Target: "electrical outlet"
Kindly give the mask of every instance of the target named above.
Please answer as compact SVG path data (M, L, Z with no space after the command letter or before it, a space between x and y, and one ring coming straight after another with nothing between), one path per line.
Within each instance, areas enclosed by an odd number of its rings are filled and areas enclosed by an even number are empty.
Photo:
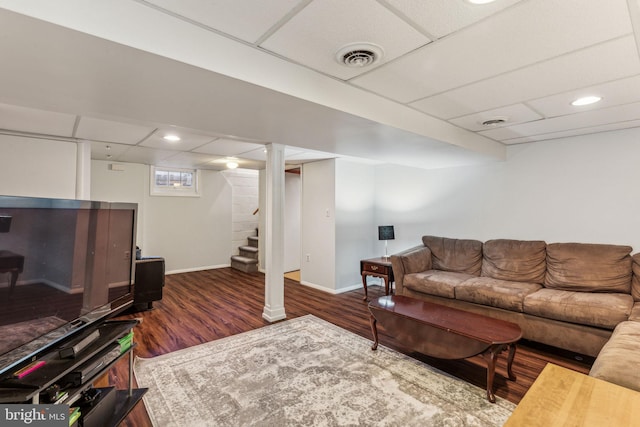
M310 262L310 254L306 254L306 262Z
M130 260L131 258L131 251L125 251L124 254L124 259L126 260Z

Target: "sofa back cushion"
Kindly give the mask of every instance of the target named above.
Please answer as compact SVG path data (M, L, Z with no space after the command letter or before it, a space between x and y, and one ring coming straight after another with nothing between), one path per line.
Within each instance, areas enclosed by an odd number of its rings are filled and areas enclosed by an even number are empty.
M497 239L484 242L483 249L482 276L489 277L496 279L517 282L521 282L536 283L540 284L544 283L546 268L546 243L543 241L527 241L517 240Z
M635 301L640 301L640 253L638 253L632 256L632 273L633 271L631 293Z
M591 292L609 292L630 293L631 285L632 260L630 254L632 248L628 246L597 244L567 243L547 244L547 269L544 286L548 288L567 290Z
M432 269L469 274L475 276L479 276L481 271L482 263L482 242L475 240L455 239L432 236L423 236L422 240L424 245L430 248L432 255Z

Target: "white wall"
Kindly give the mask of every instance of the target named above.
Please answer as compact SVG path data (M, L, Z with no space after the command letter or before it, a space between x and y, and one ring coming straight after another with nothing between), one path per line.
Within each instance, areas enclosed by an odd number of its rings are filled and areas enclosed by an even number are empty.
M549 242L578 242L623 244L633 246L635 252L640 251L640 194L637 184L640 180L640 128L553 140L508 147L508 161L481 166L453 168L429 171L393 166L380 166L376 168L376 200L377 222L396 225L396 240L389 242L389 252L393 253L418 244L422 235L429 234L441 236L486 240L495 238L540 239Z
M232 190L232 255L239 255L239 246L243 246L248 244L247 236L256 236L256 228L258 228L258 213L254 214L259 205L259 179L257 170L239 169L227 170L222 172L223 176L227 179L231 186Z
M377 226L375 222L375 205L374 168L370 165L356 163L342 159L337 159L335 170L335 239L336 291L361 288L362 284L360 272L360 260L382 255L380 251L376 252L377 236Z
M300 269L301 257L301 175L293 173L285 173L285 198L284 221L284 271L288 272Z
M114 171L110 170L110 166L113 162L93 160L91 163L91 199L95 200L134 203L138 203L137 234L136 240L138 246L144 249L145 235L145 228L141 220L145 212L145 202L147 201L149 193L149 167L141 164L121 163L117 163L125 170L119 171ZM143 255L149 255L145 249Z
M4 195L74 199L76 186L76 143L2 135L0 135L0 194Z
M201 197L189 197L149 196L149 166L128 163L124 165L124 171L109 171L109 162L92 161L92 199L99 200L133 202L138 203L138 244L141 248L143 256L164 256L167 272L190 271L229 265L231 250L231 217L232 201L231 186L220 171L201 171L200 178Z
M301 283L332 292L335 288L335 230L335 160L324 160L302 165L301 246L302 259L300 271L301 277Z

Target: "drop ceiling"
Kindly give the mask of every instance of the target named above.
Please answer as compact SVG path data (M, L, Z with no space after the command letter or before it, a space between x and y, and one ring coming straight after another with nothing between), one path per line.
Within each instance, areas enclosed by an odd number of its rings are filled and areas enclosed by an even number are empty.
M374 163L388 163L431 168L503 160L508 145L640 126L640 0L499 0L482 6L463 0L114 0L109 2L0 0L0 49L4 64L0 71L0 133L91 142L93 159L221 170L228 156L239 158L241 167L262 168L265 143L285 144L285 158L290 165L331 157L351 157ZM347 68L335 55L345 45L371 43L383 53L372 65ZM583 95L597 95L603 99L594 105L575 107L570 102ZM170 143L161 138L168 133L180 134L180 143ZM487 127L483 122L497 119L504 121Z

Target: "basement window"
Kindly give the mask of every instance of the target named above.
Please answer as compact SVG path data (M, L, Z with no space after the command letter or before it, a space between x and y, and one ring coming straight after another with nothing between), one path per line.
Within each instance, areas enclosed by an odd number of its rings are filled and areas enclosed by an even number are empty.
M198 183L199 177L199 171L194 169L183 169L156 167L152 165L150 180L150 194L153 196L182 196L199 197L199 187Z

